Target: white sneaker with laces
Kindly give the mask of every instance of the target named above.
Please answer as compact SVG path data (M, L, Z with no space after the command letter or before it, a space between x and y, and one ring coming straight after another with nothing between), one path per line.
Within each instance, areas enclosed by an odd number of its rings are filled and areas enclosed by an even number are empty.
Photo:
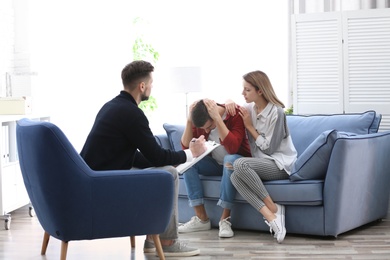
M191 220L179 226L178 227L178 232L181 233L187 233L199 231L204 231L209 230L211 229L211 225L210 220L204 221L203 221L199 218L196 216L195 216L191 218Z
M286 234L286 230L285 225L283 220L282 222L282 216L278 214L276 214L276 218L270 222L266 221L265 222L269 227L270 225L270 231L272 235L272 231L275 233L274 236L277 240L278 243L282 243L284 239Z
M219 222L219 237L224 238L229 238L234 236L234 233L231 227L230 217L224 219Z

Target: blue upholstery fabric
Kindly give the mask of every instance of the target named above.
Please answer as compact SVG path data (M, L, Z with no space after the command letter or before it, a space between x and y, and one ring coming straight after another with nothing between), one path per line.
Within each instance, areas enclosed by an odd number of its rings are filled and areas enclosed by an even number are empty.
M356 136L359 135L354 133L349 132L341 131L337 131L337 139L345 137L349 137Z
M356 136L356 134L348 132L332 130L329 130L324 132L313 141L309 146L298 158L295 163L293 167L292 173L290 176L290 180L294 181L303 180L321 180L325 178L328 166L331 153L336 139L344 137Z
M325 131L333 129L339 131L352 132L358 134L364 134L375 133L378 131L381 118L380 114L377 115L375 111L367 111L363 113L338 114L324 115L311 115L307 116L297 115L287 115L287 121L291 136L299 157L305 150L319 135Z
M264 184L267 190L275 201L285 205L322 205L323 196L322 194L324 180L309 180L297 182L292 185L291 181L287 180L278 180L276 181L265 181ZM203 186L204 197L209 199L214 198L217 202L220 195L220 188L221 176L206 176L200 175L200 179L202 180ZM179 196L187 197L185 183L181 181L179 184ZM238 192L235 199L236 202L246 203L246 201ZM301 191L305 190L305 192ZM310 196L306 195L310 194Z
M331 160L329 164L324 190L325 235L332 235L345 232L364 224L386 217L389 202L390 164L389 156L390 152L390 131L373 134L350 136L345 136L337 139L333 148Z
M332 149L337 136L337 130L328 130L319 135L308 147L297 159L293 167L292 172L290 176L290 180L295 181L299 180L320 179L324 179L325 177Z
M171 147L176 151L182 150L181 141L181 137L185 129L185 126L183 125L174 125L166 123L164 123L163 126L168 136L168 138L171 144Z
M60 129L52 123L32 121L27 119L23 119L17 122L17 145L21 169L24 181L28 194L37 216L44 230L52 236L64 241L118 237L162 233L167 227L172 210L174 191L174 183L172 175L168 172L160 170L133 170L95 171L91 170L74 148Z
M275 202L286 205L286 212L285 216L287 233L327 236L335 236L373 221L386 217L388 204L389 206L390 161L388 157L390 153L390 132L377 133L382 116L372 111L363 113L331 115L297 116L287 116L288 125L294 144L300 149L301 153L322 133L336 128L337 132L328 165L325 179L290 181L291 180L265 181L264 185ZM269 227L265 224L259 212L255 209L237 193L231 215L231 221L233 229L243 229L269 231ZM212 226L217 228L223 209L217 205L220 193L220 176L204 176L200 175L204 190L205 198L204 204ZM194 214L194 209L188 205L188 198L183 177L180 175L179 186L179 222L187 222ZM161 140L168 139L168 136L159 136ZM171 143L167 141L161 141L166 145ZM168 146L164 148L173 148Z

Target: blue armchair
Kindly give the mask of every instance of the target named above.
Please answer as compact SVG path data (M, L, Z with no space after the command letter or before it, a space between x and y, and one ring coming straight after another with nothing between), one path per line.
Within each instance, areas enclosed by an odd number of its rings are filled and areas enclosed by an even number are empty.
M165 259L158 234L164 232L168 224L173 207L174 183L172 175L168 172L160 170L128 170L94 171L88 166L74 148L61 130L55 125L49 122L42 122L24 119L17 121L17 145L20 165L24 181L28 194L37 217L45 232L43 241L41 255L45 254L50 236L54 237L62 241L61 248L61 259L66 259L68 241L131 236L131 246L134 247L134 236L152 234L160 259Z

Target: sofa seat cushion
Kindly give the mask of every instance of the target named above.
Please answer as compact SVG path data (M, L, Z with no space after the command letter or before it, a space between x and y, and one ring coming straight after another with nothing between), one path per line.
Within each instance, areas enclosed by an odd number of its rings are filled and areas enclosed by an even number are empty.
M268 181L263 183L274 201L284 205L323 205L323 188L324 180L308 180L291 182L290 180L279 180L275 181ZM220 193L220 188L221 176L204 176L200 175L200 179L202 180L204 192L204 197L208 199L214 199L216 204L219 199ZM187 193L184 181L182 176L180 176L179 189L179 198L187 198ZM242 202L247 203L247 201L237 192L236 198L236 202Z
M264 182L264 184L271 197L274 201L279 203L283 205L311 205L311 206L323 204L323 190L324 180L307 180L291 182L290 180L279 180L275 181L270 181Z

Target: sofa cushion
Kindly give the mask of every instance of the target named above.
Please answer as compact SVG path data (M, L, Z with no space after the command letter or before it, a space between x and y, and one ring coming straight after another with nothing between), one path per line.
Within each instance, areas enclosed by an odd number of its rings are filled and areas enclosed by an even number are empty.
M166 132L170 143L173 150L174 149L176 151L182 150L181 139L183 133L185 129L185 126L183 125L174 125L166 123L164 123L163 126Z
M338 114L324 115L311 115L307 116L299 115L287 115L287 122L293 142L299 157L306 149L319 135L325 131L333 129L340 131L351 132L358 134L366 134L378 132L379 125L381 120L381 114L377 115L375 111L367 111L363 113Z
M330 157L335 141L339 138L345 137L356 136L357 134L349 132L339 131L333 130L329 130L324 132L313 141L309 146L297 159L293 167L292 173L290 176L291 181L303 180L324 179L326 175Z
M324 180L310 180L298 181L293 183L287 179L286 180L266 181L263 182L267 190L274 201L284 205L309 205L311 206L323 204L323 188ZM203 187L204 197L208 200L214 200L216 204L220 197L221 176L207 176L199 175ZM186 189L183 175L181 174L179 184L179 199L182 198L188 200L187 194L188 194ZM248 203L237 191L235 202L242 203Z
M297 159L293 166L292 172L290 176L290 180L295 181L299 180L318 179L324 179L327 169L331 152L335 141L337 137L337 130L328 130L319 135L308 147Z

